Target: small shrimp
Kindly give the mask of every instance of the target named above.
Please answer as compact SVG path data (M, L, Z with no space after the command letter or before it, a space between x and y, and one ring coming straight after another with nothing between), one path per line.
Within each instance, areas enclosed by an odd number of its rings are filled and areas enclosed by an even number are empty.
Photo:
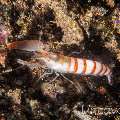
M16 49L29 51L33 51L34 53L33 59L35 59L39 61L43 61L49 69L55 70L57 72L64 73L68 73L84 75L104 76L107 76L108 80L108 81L111 85L111 74L112 76L111 68L107 65L97 61L93 60L86 59L80 58L70 57L62 55L49 52L48 52L42 49L45 48L46 48L47 44L45 44L42 42L38 40L25 40L21 41L17 41L10 43L7 44L7 48L10 49Z

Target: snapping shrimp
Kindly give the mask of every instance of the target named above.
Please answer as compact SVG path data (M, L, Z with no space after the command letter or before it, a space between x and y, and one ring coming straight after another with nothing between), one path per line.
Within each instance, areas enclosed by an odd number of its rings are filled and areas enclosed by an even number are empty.
M94 60L85 59L81 58L70 57L59 54L54 53L45 51L39 48L43 47L44 44L38 40L24 40L22 41L17 41L9 44L8 47L8 48L13 49L17 49L29 51L34 51L34 54L33 59L35 59L39 61L42 61L48 68L61 73L70 73L84 75L102 76L106 76L108 79L109 84L112 84L111 77L112 74L111 69L108 65L102 63Z

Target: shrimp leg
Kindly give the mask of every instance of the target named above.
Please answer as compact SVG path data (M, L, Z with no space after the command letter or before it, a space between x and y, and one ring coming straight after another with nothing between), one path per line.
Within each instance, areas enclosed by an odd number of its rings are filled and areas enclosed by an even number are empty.
M44 78L46 75L50 75L54 73L52 72L44 72L46 73L42 73L44 74L40 76L37 81L39 81L39 80Z
M80 90L79 88L81 86L79 84L75 85L75 83L66 77L62 74L60 74L63 78L69 82L75 87L79 94Z

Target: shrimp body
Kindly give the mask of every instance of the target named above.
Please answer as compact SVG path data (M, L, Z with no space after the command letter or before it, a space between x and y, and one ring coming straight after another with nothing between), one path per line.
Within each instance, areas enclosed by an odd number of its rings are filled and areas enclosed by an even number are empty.
M53 53L45 52L37 52L36 57L37 55L37 59L42 60L43 60L47 67L58 72L63 73L70 73L83 75L87 75L102 76L107 76L109 79L109 77L111 74L111 70L108 66L97 61L85 59L79 58L70 57L66 56Z
M94 60L92 60L81 58L70 57L62 55L49 52L43 50L43 48L46 48L47 44L45 44L42 42L38 40L24 40L22 41L17 41L7 44L7 48L10 49L16 49L29 51L33 51L35 54L36 55L32 57L34 58L41 61L42 60L48 68L61 73L68 73L84 75L104 76L106 76L108 77L109 84L111 81L111 72L112 74L110 67L105 64L102 63Z

